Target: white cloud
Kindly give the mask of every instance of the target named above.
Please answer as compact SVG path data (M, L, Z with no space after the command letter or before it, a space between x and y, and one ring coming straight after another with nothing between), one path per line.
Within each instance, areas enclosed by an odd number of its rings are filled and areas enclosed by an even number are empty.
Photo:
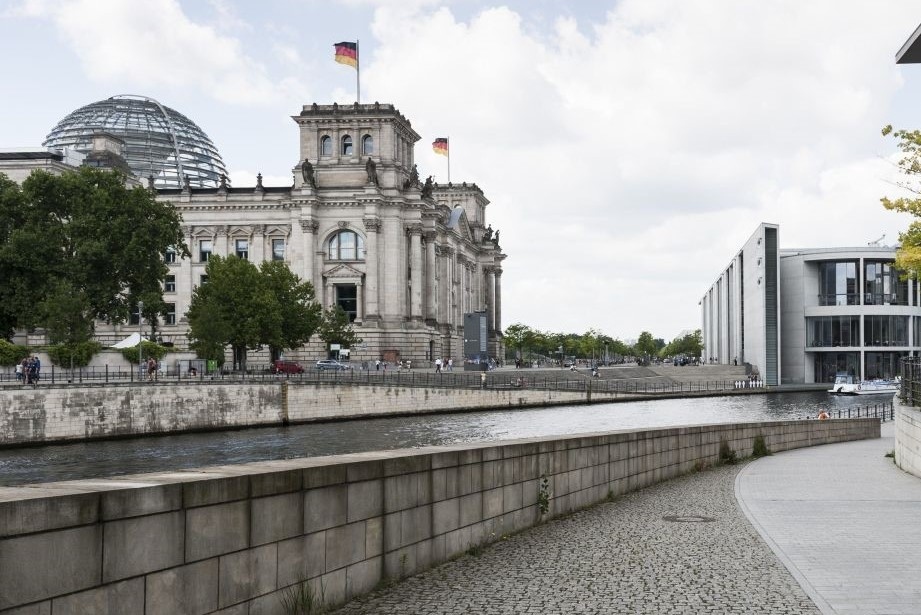
M362 73L370 99L396 102L423 137L416 156L424 173L444 177L444 162L427 147L435 136L451 136L452 180L476 180L492 201L488 212L506 247L503 303L506 323L518 320L544 328L580 330L594 326L627 338L646 328L667 337L698 324L697 300L760 221L781 222L782 246L864 244L888 228L887 241L905 221L879 207L887 166L875 153L886 146L878 135L902 80L892 58L905 33L904 23L916 23L921 11L905 0L881 6L831 0L804 3L793 0L717 2L665 0L622 0L591 30L581 30L575 19L560 17L551 33L537 31L510 8L487 9L462 22L447 8L412 8L378 7L373 26L377 48Z
M31 2L27 6L31 16L48 16L79 58L89 78L99 83L135 84L146 91L153 87L196 88L225 103L244 104L269 104L282 99L282 94L265 67L247 54L238 39L220 33L213 27L193 22L184 12L176 0L147 0L143 2L126 2L119 0L68 0L54 3ZM214 3L223 25L233 22L231 12L221 10L223 3Z

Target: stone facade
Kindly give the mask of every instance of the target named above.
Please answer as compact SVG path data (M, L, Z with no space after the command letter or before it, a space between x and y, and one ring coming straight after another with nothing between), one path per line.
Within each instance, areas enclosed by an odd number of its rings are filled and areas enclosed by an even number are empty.
M453 357L458 364L463 355L463 314L486 311L489 328L488 355L502 357L501 280L504 254L485 217L489 201L477 184L438 184L420 177L414 162L414 146L420 138L406 118L391 104L307 105L293 118L299 129L299 155L293 167L293 186L264 187L260 176L255 187L229 187L224 180L219 187L160 190L156 198L174 205L182 216L185 239L193 256L186 260L167 255L170 271L164 299L172 308L158 331L179 348L186 348L188 327L185 317L195 287L202 283L208 255L240 255L256 263L271 259L284 260L297 275L313 284L322 306L343 305L364 343L352 350L352 361L412 360L415 366L440 357ZM99 325L96 330L106 342L137 330L137 323L118 326ZM310 360L325 357L325 347L317 340L288 357Z

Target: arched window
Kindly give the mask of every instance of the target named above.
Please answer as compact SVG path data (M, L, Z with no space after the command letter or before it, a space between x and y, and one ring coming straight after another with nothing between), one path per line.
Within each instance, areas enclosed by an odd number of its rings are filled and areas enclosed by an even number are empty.
M331 260L360 260L364 259L365 254L363 238L353 231L340 231L329 240L328 245L328 258Z
M346 156L352 155L353 151L353 145L352 138L348 135L344 135L341 140L341 155Z
M332 140L330 136L326 135L321 138L320 145L320 156L332 156Z
M373 148L373 139L370 135L366 135L362 137L362 155L370 155L374 153Z

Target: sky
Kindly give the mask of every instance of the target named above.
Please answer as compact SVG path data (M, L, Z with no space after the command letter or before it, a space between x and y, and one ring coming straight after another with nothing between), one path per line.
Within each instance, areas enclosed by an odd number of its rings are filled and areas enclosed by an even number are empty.
M780 248L862 246L885 235L883 245L895 245L912 218L882 209L879 197L898 194L895 140L881 136L881 127L921 128L921 65L896 66L894 56L921 21L921 4L908 0L507 0L260 0L0 0L0 148L39 146L54 124L76 108L118 94L147 95L193 119L218 146L235 186L253 185L258 171L267 185L288 185L299 156L295 116L304 104L356 101L356 70L333 61L333 43L359 40L361 57L361 101L394 103L422 137L415 150L421 175L447 182L446 160L430 149L435 137L450 137L452 182L476 182L489 198L488 220L501 234L506 259L502 279L503 326L518 322L546 331L580 333L593 329L627 341L646 331L667 340L701 326L699 300L761 221L780 224Z

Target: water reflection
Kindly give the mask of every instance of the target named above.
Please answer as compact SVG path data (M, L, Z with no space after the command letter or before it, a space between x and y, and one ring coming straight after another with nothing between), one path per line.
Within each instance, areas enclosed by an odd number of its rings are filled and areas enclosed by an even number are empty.
M374 419L356 421L165 436L121 440L0 450L0 484L12 485L180 469L272 459L289 458L436 445L682 425L814 418L823 407L834 416L840 411L890 402L887 396L831 397L825 393L813 392L703 398L669 399L596 405Z

